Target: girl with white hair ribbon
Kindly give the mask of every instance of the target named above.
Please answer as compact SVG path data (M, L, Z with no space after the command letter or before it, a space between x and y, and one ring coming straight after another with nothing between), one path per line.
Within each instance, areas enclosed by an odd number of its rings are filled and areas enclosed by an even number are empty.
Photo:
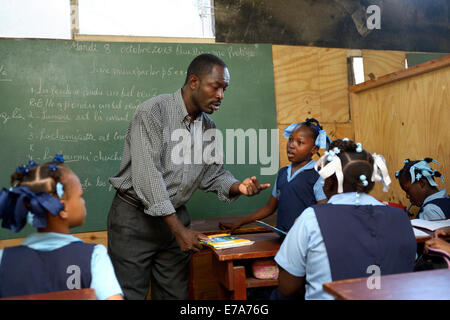
M305 299L333 299L333 297L323 291L323 283L345 279L365 277L377 270L380 275L413 272L417 245L408 215L402 210L388 206L369 195L376 181L383 182L386 190L391 181L382 155L371 154L362 148L362 144L345 139L332 141L324 156L319 159L314 168L325 181L323 189L329 201L325 204L314 205L308 208L299 216L283 242L274 260L280 265L279 282L279 290L284 297L301 293Z

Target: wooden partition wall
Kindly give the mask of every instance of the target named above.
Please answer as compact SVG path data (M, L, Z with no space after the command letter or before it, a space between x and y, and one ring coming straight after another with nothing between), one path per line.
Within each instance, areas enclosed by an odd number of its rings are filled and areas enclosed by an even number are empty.
M392 73L350 88L351 96L351 107L356 141L361 141L367 150L381 154L385 157L392 181L391 187L388 193L383 193L380 185L375 188L373 195L380 199L400 203L409 207L409 203L395 178L395 172L403 166L403 161L407 158L414 160L430 157L438 161L439 165L431 164L433 168L441 172L447 180L443 182L437 178L439 188L450 188L450 132L449 128L450 118L450 55L401 71ZM410 212L417 213L418 208L413 208Z
M283 129L290 124L303 122L307 118L314 118L320 121L331 138L342 137L348 137L352 139L354 135L350 117L348 94L347 50L315 47L273 45L274 82L276 99L277 121L279 132L280 168L289 164L286 153L286 145L287 139L282 136Z
M316 118L323 125L331 139L344 138L354 139L355 135L351 115L348 87L352 84L349 80L348 57L362 56L364 60L364 78L369 80L369 74L379 77L392 72L404 69L405 65L405 52L399 51L371 50L358 50L302 46L272 45L274 77L277 117L277 121L279 132L280 167L289 164L286 153L286 139L282 136L283 130L288 124L301 122L308 118Z

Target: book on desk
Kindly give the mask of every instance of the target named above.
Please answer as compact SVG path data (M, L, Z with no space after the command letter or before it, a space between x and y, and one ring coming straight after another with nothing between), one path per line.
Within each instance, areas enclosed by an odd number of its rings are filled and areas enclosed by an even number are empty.
M450 227L450 219L440 220L430 220L416 219L412 219L411 222L416 240L419 242L423 242L432 237L434 232L438 229L446 227ZM449 237L444 237L445 239Z
M249 240L234 236L228 233L221 233L223 234L210 235L208 241L205 241L201 240L202 243L215 249L223 249L243 246L250 245L254 243L254 241Z
M411 222L412 226L414 227L426 229L431 231L435 231L438 229L446 227L450 227L450 219L442 220L430 220L416 219L412 219Z
M277 233L278 234L282 237L285 237L287 234L288 233L271 225L262 221L258 220L256 220L255 223L256 223L267 228L272 231Z

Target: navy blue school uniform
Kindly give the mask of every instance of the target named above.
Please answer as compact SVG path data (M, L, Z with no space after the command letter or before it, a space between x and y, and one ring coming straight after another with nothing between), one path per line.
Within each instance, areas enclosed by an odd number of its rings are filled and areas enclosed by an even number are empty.
M115 295L123 293L118 282L110 259L104 246L100 244L90 244L84 243L78 238L71 235L51 232L30 234L19 247L8 247L0 251L0 298L67 290L71 289L94 288L98 300L103 300Z
M5 248L0 266L0 297L20 296L24 295L44 293L73 289L73 286L77 286L77 289L89 288L91 283L91 257L95 245L78 242L74 242L52 251L42 251L33 249L26 246L20 246ZM70 277L73 274L80 279L74 279L72 283Z
M278 199L277 216L277 228L285 231L289 231L298 216L307 208L321 200L326 199L321 183L322 179L314 168L315 161L311 160L308 164L297 170L293 175L291 174L292 164L280 169L277 176L272 195Z
M327 251L333 281L368 276L368 266L378 266L381 275L412 272L416 253L416 240L408 217L403 210L386 206L329 204L313 206ZM346 226L339 229L338 225Z
M332 195L327 204L313 206L305 210L292 227L275 258L276 262L285 270L292 275L298 277L305 277L305 299L334 299L331 295L323 291L322 283L345 279L371 276L374 270L368 267L379 267L380 275L409 272L413 271L417 245L413 230L408 216L404 211L387 206L367 194L360 194L357 198L355 192ZM358 198L359 204L355 204Z
M419 210L418 214L418 218L425 220L433 220L446 219L450 219L450 198L445 189L442 189L437 192L429 196L425 199L423 204Z

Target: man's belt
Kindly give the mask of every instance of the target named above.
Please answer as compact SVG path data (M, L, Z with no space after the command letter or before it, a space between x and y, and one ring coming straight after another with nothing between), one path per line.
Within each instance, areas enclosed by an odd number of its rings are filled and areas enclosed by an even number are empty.
M139 209L145 209L145 207L141 201L130 195L125 192L121 191L122 190L117 190L117 196L122 200L130 205Z

